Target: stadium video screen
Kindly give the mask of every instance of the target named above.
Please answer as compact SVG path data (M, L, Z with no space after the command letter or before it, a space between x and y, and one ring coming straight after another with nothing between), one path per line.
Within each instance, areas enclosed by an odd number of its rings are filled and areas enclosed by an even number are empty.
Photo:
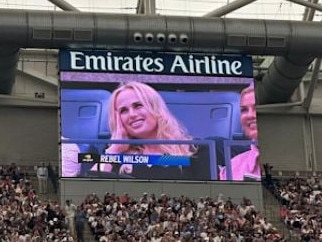
M260 181L260 167L257 145L257 129L254 88L252 73L252 59L247 56L239 56L193 53L177 53L97 50L60 50L60 93L61 177L113 178L118 179L207 181L215 180Z

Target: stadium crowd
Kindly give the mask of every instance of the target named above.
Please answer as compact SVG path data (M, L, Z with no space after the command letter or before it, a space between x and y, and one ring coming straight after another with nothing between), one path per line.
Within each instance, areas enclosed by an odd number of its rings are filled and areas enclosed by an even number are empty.
M238 205L220 194L215 198L208 197L195 199L183 196L171 197L165 194L158 195L144 193L140 198L133 198L128 194L119 195L108 193L101 199L94 193L87 196L82 203L75 207L75 222L73 230L68 223L66 207L61 206L58 201L41 201L27 176L15 165L0 167L0 242L26 242L43 241L47 242L70 241L85 241L80 230L79 222L87 223L92 231L96 241L103 242L122 241L126 242L139 241L163 242L172 241L176 242L193 241L229 242L250 241L254 242L269 241L291 241L283 237L258 209L245 197ZM321 211L322 199L322 177L295 178L277 181L269 187L281 204L280 216L292 233L292 241L318 241L322 241L322 215Z
M26 174L18 167L13 163L9 166L0 166L0 242L38 242L71 241L75 241L69 234L69 232L65 222L65 217L64 210L57 201L40 201L36 190L32 186L30 180Z
M149 195L145 193L137 200L130 197L127 193L121 196L107 193L102 201L94 194L89 195L85 200L82 206L86 209L89 224L97 240L101 242L120 241L149 241L153 242L202 241L223 242L252 241L256 242L265 241L282 241L283 239L281 235L252 204L250 200L245 198L238 205L233 203L229 198L226 201L221 194L215 199L209 197L205 198L201 198L196 201L185 196L175 197L170 197L164 194L157 198L154 194Z
M281 205L280 215L282 220L288 227L293 237L298 239L301 241L322 241L322 176L313 176L303 177L296 176L284 180L280 179L274 182L270 189L279 201L280 201Z

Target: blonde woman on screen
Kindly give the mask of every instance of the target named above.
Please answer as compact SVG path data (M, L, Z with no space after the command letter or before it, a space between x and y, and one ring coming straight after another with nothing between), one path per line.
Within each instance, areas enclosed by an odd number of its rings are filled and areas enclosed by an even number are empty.
M254 178L257 180L260 179L261 175L259 159L259 151L256 145L252 144L250 150L244 152L232 158L231 162L232 180L244 180L244 177L247 176ZM250 86L242 90L241 94L240 105L240 119L242 128L245 134L249 139L253 141L257 141L258 136L257 123L254 86ZM226 167L223 167L220 171L220 180L227 180L226 173Z
M113 93L110 100L109 111L109 125L111 132L111 139L117 140L132 139L151 139L174 140L192 140L183 127L171 113L168 109L164 101L157 91L151 87L143 83L137 82L129 82L120 86ZM142 154L159 155L166 154L182 156L190 156L196 152L194 146L185 145L159 144L155 145L145 144L140 145L124 144L111 144L106 150L106 154ZM133 165L122 165L118 173L132 173L133 169ZM112 171L112 165L106 163L101 170Z

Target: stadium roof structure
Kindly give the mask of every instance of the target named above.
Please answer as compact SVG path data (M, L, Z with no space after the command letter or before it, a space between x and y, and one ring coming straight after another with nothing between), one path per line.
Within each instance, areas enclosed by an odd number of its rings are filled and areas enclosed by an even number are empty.
M237 54L246 54L262 57L257 67L266 69L264 75L256 82L257 104L284 103L288 101L306 73L312 67L312 78L309 90L303 105L309 107L320 69L320 58L322 54L322 28L321 17L322 5L316 0L206 0L115 0L104 1L94 0L12 0L0 3L0 70L2 74L0 78L0 94L10 94L15 77L16 68L19 57L19 50L23 48L51 49L68 48L111 48L157 50L162 51L189 51Z

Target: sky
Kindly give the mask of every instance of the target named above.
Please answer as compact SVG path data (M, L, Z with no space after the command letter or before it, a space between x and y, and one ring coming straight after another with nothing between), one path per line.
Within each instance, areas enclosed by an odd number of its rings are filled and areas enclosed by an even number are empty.
M250 4L239 9L233 12L224 17L231 18L263 19L286 20L303 20L304 7L287 0L258 0ZM156 0L156 12L161 15L184 16L202 16L209 12L225 5L234 0ZM81 11L88 12L122 13L132 14L136 13L137 0L64 0ZM49 1L47 0L0 0L0 8L28 9L34 9L56 11L60 11L60 9ZM316 12L315 15L314 21L321 21L322 12Z

